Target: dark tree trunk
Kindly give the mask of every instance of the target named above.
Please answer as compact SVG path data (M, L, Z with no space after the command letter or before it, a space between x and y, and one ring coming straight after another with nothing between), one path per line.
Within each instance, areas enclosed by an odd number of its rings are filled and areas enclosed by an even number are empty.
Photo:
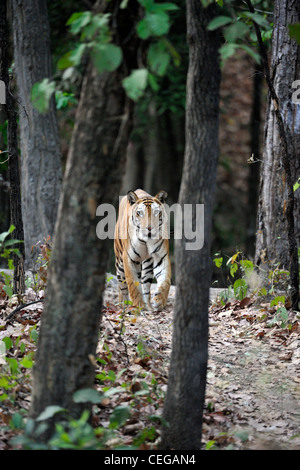
M219 38L217 33L208 32L205 27L215 14L215 4L204 9L199 0L187 0L187 38L189 46L189 66L187 82L186 131L186 145L182 180L179 199L182 209L185 204L205 204L204 237L204 245L201 250L193 251L186 250L186 239L178 240L175 245L176 277L176 299L174 319L172 352L167 394L164 407L164 418L169 422L169 427L164 428L161 448L166 449L200 449L201 441L202 417L205 392L208 346L208 313L209 291L211 278L210 234L218 157L219 153L218 142L219 90L220 75L218 51L219 47Z
M9 194L9 186L8 177L7 164L1 164L0 169L0 233L7 231L10 224ZM4 108L4 106L0 106L0 128L2 131L0 129L0 148L3 152L7 147L6 142L4 136L4 130L6 126L6 114ZM2 154L1 162L4 162L9 156L5 153Z
M300 161L299 157L300 139L299 125L300 119L300 106L292 101L293 88L292 84L300 75L300 48L295 39L290 38L287 25L300 22L300 3L293 0L276 0L274 6L274 28L272 41L271 68L270 74L273 86L278 98L280 112L286 134L287 152L284 148L279 130L278 119L274 105L274 100L270 93L266 115L264 156L261 168L257 227L256 250L256 262L280 263L282 267L295 272L294 276L298 276L297 267L291 269L291 258L295 259L292 264L296 265L297 259L297 248L300 244L300 194L299 190L294 193L290 190L289 179L293 185L298 180L300 169ZM294 233L295 245L291 252L291 228ZM289 173L286 168L286 160L289 165ZM287 153L285 159L283 153Z
M13 239L24 240L23 223L21 205L20 178L19 170L18 151L17 118L17 114L15 108L15 100L11 92L9 75L8 70L9 65L8 60L8 32L7 19L6 2L1 0L0 5L0 79L5 83L6 97L7 133L8 145L8 176L10 195L10 214L11 224L15 226L13 234ZM20 256L12 254L14 265L13 290L15 294L23 294L25 291L24 252L24 243L13 246L19 248Z
M101 317L102 299L108 255L108 240L98 240L96 233L96 207L103 203L112 204L116 207L121 179L125 163L125 154L132 122L132 105L126 97L121 84L125 71L123 66L114 72L100 74L89 62L84 79L65 173L62 194L60 201L52 256L46 295L46 301L41 326L34 375L31 414L35 419L47 405L59 405L68 409L73 416L78 417L83 408L88 408L87 404L76 405L71 398L76 390L94 386L94 369L90 359L95 354ZM117 29L120 22L127 27L122 29L124 36L119 35L120 45L133 26L133 20L128 10L119 10L115 18L115 26ZM99 5L107 9L118 7L119 1L103 2ZM126 72L130 71L130 65L127 59Z
M33 269L40 250L31 250L34 245L45 238L53 235L62 180L61 155L54 96L50 102L49 112L42 114L33 107L31 100L31 91L34 84L45 78L51 78L52 72L50 46L50 38L46 0L11 0L11 9L13 33L15 66L18 92L20 133L22 206L24 224L26 267Z

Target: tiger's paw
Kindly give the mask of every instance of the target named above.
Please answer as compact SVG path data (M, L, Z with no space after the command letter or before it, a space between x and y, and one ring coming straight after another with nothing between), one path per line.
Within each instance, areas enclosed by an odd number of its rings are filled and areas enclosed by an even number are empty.
M163 294L159 293L158 293L154 295L153 304L153 310L158 311L162 310L165 306L166 302L165 296Z

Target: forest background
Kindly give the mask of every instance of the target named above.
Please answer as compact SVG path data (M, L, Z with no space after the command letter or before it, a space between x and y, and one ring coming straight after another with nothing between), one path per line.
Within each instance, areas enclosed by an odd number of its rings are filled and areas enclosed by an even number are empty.
M249 257L254 256L254 250L256 226L256 210L259 179L259 162L250 166L248 160L254 152L257 158L262 156L263 129L266 103L267 87L257 62L257 51L254 46L249 52L241 48L234 48L231 55L224 60L222 71L220 113L220 159L218 169L216 195L214 210L212 237L212 253L222 252L230 256L239 250ZM181 178L185 139L184 127L185 115L186 76L188 63L188 50L186 42L185 9L182 5L172 16L172 25L169 36L178 54L178 64L170 63L166 73L159 80L159 89L155 93L149 86L142 99L136 104L134 126L128 149L126 172L124 176L121 194L125 194L130 189L141 187L151 194L155 194L162 188L167 189L169 205L177 202ZM85 11L86 7L82 2L60 2L52 1L48 4L51 38L51 47L56 80L59 84L56 97L63 165L65 166L71 134L73 129L77 102L81 86L82 74L80 67L69 72L69 77L62 79L63 73L57 67L58 61L73 43L74 39L65 25L73 12ZM7 188L7 158L5 152L1 156L1 172L3 181L0 186L0 232L6 231L10 223L9 200ZM1 149L5 150L7 143L5 112L1 107ZM272 10L273 2L263 2L262 8L268 12L266 16L269 22L269 29L265 35L271 36ZM218 279L220 288L225 285L217 268L213 278ZM114 269L113 249L111 250L110 271Z

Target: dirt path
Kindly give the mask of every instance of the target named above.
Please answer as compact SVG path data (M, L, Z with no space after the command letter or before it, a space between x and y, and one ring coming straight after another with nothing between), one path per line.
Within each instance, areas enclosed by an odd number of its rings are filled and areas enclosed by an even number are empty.
M218 289L212 289L211 294L211 304L209 316L209 359L207 379L206 404L208 410L204 412L203 435L204 443L217 448L254 449L300 449L300 333L299 318L290 311L289 315L289 328L282 329L280 323L268 328L269 319L274 317L274 313L269 313L270 307L269 303L254 304L251 299L242 301L231 301L224 307L217 301ZM164 362L166 375L171 345L172 323L175 289L172 288L166 310L159 315L147 311L139 316L133 327L126 330L123 339L130 343L133 335L142 335L149 349L157 349L163 343L164 347L160 352L160 360ZM106 302L115 302L115 288L106 290Z
M205 408L203 418L203 448L222 449L300 449L300 334L299 317L289 310L288 328L282 328L279 322L268 327L269 320L274 319L274 311L268 302L254 302L251 298L240 301L234 300L222 306L216 297L220 290L214 289L211 293L211 303L209 315L209 357ZM148 311L138 312L131 307L125 309L118 305L116 280L113 276L108 283L103 300L103 314L96 357L94 361L96 387L102 392L105 386L109 393L94 411L94 426L106 427L115 408L119 406L129 406L131 416L106 446L112 448L120 443L142 449L154 448L160 436L159 422L162 414L172 342L172 330L175 290L172 286L166 310L159 313ZM38 332L43 303L32 305L15 314L11 323L6 325L6 319L13 308L4 299L0 303L0 340L10 337L13 345L6 353L12 358L32 357L36 346L32 339L32 329ZM13 396L13 400L1 400L0 405L0 449L10 449L10 438L18 431L6 428L15 413L26 413L30 406L31 392L30 369L25 368L15 387L3 391ZM3 348L0 364L6 364Z

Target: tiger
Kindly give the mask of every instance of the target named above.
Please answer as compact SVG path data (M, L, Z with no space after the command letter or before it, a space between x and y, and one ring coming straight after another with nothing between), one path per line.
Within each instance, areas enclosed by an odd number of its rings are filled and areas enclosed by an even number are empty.
M119 292L119 302L130 300L135 307L151 310L150 293L151 285L154 275L157 281L157 287L152 300L153 310L160 311L165 307L167 300L171 283L171 266L169 254L169 244L167 226L167 215L164 204L168 194L163 190L159 191L154 197L141 189L128 191L127 195L122 197L120 201L118 218L116 223L114 241L115 263Z

